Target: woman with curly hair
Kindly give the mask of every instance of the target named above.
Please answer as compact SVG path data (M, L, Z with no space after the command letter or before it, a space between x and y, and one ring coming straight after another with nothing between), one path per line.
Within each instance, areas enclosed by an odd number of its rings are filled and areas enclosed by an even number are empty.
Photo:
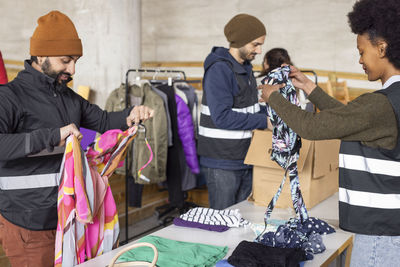
M355 3L352 11L348 14L349 24L353 33L357 34L357 47L360 56L359 61L370 81L381 80L382 89L371 93L364 94L345 105L330 97L296 68L291 67L291 76L293 84L307 93L310 99L321 111L317 113L306 112L289 103L278 93L279 85L261 85L263 92L263 98L292 129L301 136L309 140L341 139L339 158L339 226L344 230L355 233L354 245L351 260L351 266L399 266L400 244L400 96L400 2L396 0L360 0Z

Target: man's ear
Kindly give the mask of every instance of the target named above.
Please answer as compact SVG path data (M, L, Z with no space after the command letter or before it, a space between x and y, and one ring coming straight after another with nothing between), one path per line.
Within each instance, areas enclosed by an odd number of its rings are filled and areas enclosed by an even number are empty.
M38 65L40 65L41 66L45 60L46 57L41 56L37 56Z
M379 56L382 58L384 58L386 55L387 42L382 40L383 41L378 41L378 44L377 44Z

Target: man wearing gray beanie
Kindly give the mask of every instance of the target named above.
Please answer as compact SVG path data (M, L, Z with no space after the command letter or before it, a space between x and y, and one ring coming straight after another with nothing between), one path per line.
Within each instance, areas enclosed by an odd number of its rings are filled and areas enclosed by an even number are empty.
M246 14L240 14L233 17L225 26L224 33L229 43L229 49L221 47L213 47L211 52L207 57L204 63L203 94L200 121L198 145L198 152L200 156L201 174L206 180L209 194L210 208L223 209L247 198L251 192L252 184L252 166L244 164L244 159L250 144L253 129L267 129L267 117L264 106L260 106L258 102L256 81L253 74L251 62L257 54L261 54L261 47L264 43L266 35L266 29L262 22L253 16Z

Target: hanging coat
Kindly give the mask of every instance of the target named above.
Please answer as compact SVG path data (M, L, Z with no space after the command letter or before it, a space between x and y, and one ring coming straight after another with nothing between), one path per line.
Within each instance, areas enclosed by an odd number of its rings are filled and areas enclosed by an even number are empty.
M139 168L145 164L150 155L146 147L144 138L144 134L140 131L135 139L133 153L133 157L132 164L130 168L136 183L140 184L157 183L165 181L166 179L167 152L168 148L168 133L166 113L165 111L163 99L151 89L151 85L147 82L143 82L140 86L135 84L129 87L129 97L139 102L135 104L145 105L153 109L155 114L153 118L143 123L146 128L147 138L150 145L154 153L154 159L147 168L143 171L143 175L151 181L140 179L137 175ZM106 107L106 111L118 111L125 108L125 94L126 88L125 84L121 84L121 86L113 91L107 100Z
M177 95L175 95L176 102L177 106L178 120L178 131L179 137L182 143L183 148L185 155L186 161L192 172L192 173L196 174L200 172L200 170L197 155L195 138L194 133L194 128L191 114L188 107L182 99Z

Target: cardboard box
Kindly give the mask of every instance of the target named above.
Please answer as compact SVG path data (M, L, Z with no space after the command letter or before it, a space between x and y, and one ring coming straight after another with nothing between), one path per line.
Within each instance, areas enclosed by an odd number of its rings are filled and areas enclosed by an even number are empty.
M298 169L299 173L300 187L307 209L309 209L338 191L338 172L339 168L338 159L340 140L311 141L302 139L302 145L298 162ZM284 170L275 162L270 159L270 155L272 150L272 132L268 130L255 130L253 133L252 141L245 159L246 164L254 165L253 174L253 185L252 194L248 199L259 205L267 206L278 189L281 182L284 176ZM287 177L284 187L276 204L276 207L281 208L293 207L290 191L290 179Z

